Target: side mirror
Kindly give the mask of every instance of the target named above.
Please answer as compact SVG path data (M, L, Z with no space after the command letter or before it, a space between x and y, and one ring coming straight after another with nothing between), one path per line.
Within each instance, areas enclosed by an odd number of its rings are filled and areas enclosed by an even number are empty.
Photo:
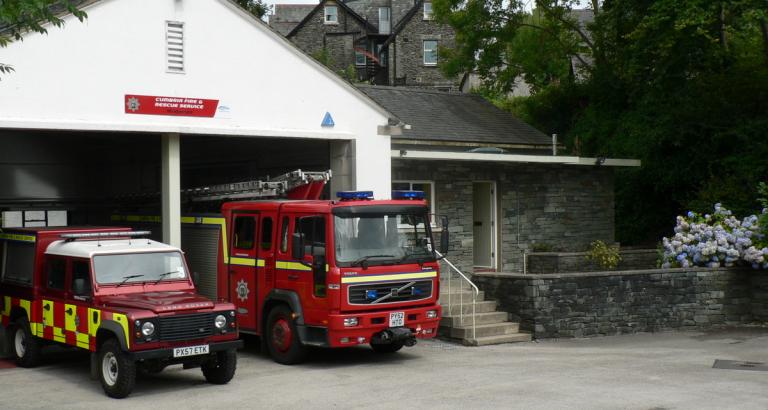
M294 233L292 236L292 259L297 260L302 260L304 256L305 252L303 236L299 233Z
M449 251L449 240L448 221L448 217L442 217L442 228L440 240L440 253L445 254Z

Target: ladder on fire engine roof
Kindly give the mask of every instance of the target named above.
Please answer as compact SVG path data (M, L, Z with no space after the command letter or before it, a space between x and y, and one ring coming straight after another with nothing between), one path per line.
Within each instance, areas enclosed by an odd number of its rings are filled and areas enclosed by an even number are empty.
M299 169L279 176L262 180L253 180L233 183L229 183L186 189L182 190L182 195L194 202L209 201L277 198L298 199L319 199L324 186L331 179L331 171L312 172Z

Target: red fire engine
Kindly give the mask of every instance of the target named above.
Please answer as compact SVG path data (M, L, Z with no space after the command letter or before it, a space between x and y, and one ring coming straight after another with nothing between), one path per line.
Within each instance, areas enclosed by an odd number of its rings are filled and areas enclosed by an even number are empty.
M223 384L232 380L236 366L236 349L243 344L238 338L235 308L231 303L216 303L197 294L182 252L177 248L139 237L149 234L122 228L65 228L46 228L3 229L0 235L0 318L8 336L8 345L18 364L25 367L35 366L41 360L41 349L46 344L61 344L91 351L91 374L98 376L106 395L117 398L127 397L133 389L137 368L157 373L170 364L182 364L186 367L201 367L204 376L210 383Z
M194 262L198 284L204 293L232 302L236 307L241 332L259 335L274 361L285 364L297 363L306 357L307 346L342 347L369 344L376 352L394 352L416 343L416 338L430 338L436 335L441 313L439 302L439 268L433 243L429 211L421 191L395 191L392 200L373 200L371 192L339 192L339 200L317 200L330 173L303 173L297 171L292 179L280 178L266 182L256 181L186 191L191 201L257 198L283 196L289 198L223 202L220 215L186 216L182 218L182 247ZM159 222L154 217L120 216L113 219L129 223ZM216 227L218 250L210 252L212 239L202 227L207 225ZM448 230L442 229L441 254L448 246Z

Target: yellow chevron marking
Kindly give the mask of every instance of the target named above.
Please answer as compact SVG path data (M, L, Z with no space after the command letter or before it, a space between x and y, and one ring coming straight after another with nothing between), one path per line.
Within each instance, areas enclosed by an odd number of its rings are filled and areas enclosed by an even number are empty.
M97 337L96 336L101 323L101 311L97 309L88 308L88 334L93 337Z
M113 313L113 320L119 324L123 327L126 343L126 347L130 349L130 341L131 335L129 331L129 327L128 320L126 315L117 313Z
M342 283L365 283L372 282L396 280L413 279L432 278L437 276L437 271L425 271L427 272L393 274L383 275L356 276L350 277L342 277Z

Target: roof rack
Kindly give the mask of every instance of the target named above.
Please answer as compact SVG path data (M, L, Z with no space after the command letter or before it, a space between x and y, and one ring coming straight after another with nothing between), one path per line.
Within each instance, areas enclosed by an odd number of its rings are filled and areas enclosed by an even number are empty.
M147 236L151 234L151 231L115 231L111 232L102 232L80 233L65 233L60 235L60 237L65 239L67 242L76 240L77 239L94 239L114 237L136 237Z

